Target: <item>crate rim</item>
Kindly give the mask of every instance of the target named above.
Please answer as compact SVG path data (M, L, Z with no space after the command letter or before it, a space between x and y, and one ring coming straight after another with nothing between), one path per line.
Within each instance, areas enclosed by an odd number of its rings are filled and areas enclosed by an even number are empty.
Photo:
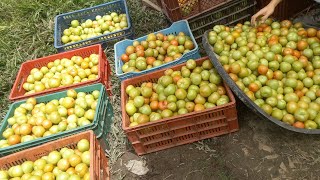
M210 30L207 30L204 34L202 40L202 42L206 51L206 53L208 53L209 58L215 67L220 75L227 84L234 93L245 105L257 115L262 118L270 121L283 128L297 133L308 134L320 134L320 129L306 129L296 128L283 122L280 120L278 120L273 117L269 115L264 111L249 98L236 84L224 70L222 72L222 68L220 71L216 66L220 67L221 66L222 67L218 61L216 56L217 56L213 51L212 47L207 42L207 36ZM213 62L217 61L214 64Z
M165 122L170 122L179 120L184 117L191 116L196 116L216 110L225 109L223 108L228 107L236 104L236 101L234 96L227 84L223 81L223 85L225 88L229 98L230 98L230 102L225 104L206 109L201 111L188 113L171 117L167 118L165 118L155 121L146 123L131 127L127 127L124 122L128 117L128 116L124 109L122 112L122 127L125 132L137 131L138 130L146 128L146 124L148 126L152 126L162 124ZM143 74L145 75L152 76L152 74L160 72L163 72L168 69L174 68L185 65L185 63L183 63L170 67L171 68L166 68L155 71L148 74ZM124 83L130 82L134 77L125 80L121 82L121 91L125 92ZM194 60L197 61L206 60L210 60L208 56L207 56ZM125 107L126 101L125 103L125 98L127 101L127 98L123 97L120 98L124 100L122 101L121 102L121 107ZM140 77L142 76L137 76Z
M90 127L94 127L98 126L97 120L96 118L98 114L97 112L98 110L97 108L95 112L95 117L93 121L89 124L72 129L63 131L58 133L43 137L40 137L30 141L24 142L19 143L11 146L3 147L5 148L0 148L0 152L3 151L13 150L19 148L23 148L20 146L23 146L32 142L34 143L36 142L37 143L45 138L49 138L47 137L54 138L58 137L62 134L60 133L66 133L66 132L70 133L77 132L79 128L83 129ZM26 99L12 103L9 107L9 109L6 114L4 118L6 121L10 118L9 115L9 110L13 110L13 106L21 104L27 101L26 100ZM100 90L101 90L105 89L103 84L99 83L95 83L97 84L91 84L91 85L74 88L75 90L95 86L100 86ZM37 99L39 98L43 98L55 95L57 93L62 93L67 91L69 89L66 89L66 90L54 93L35 97ZM1 122L0 126L0 130L4 128L5 124L4 122ZM101 100L101 94L99 96L98 103L100 106ZM0 139L1 140L7 140L3 138L4 139ZM96 125L95 123L96 121Z
M168 65L173 64L174 62L179 60L188 55L189 55L188 53L192 54L196 52L199 48L197 43L194 37L188 22L187 20L180 20L175 22L174 22L168 27L152 33L156 34L159 33L165 30L168 30L173 27L171 26L176 26L177 24L184 23L187 25L188 29L187 29L190 33L190 38L191 38L193 42L195 47L193 49L186 53L182 54L183 55L179 58L172 61L168 63L165 63L161 65L156 67L152 67L152 68L137 72L131 72L123 73L122 69L119 66L120 61L122 61L119 56L118 58L115 52L115 72L118 77L122 76L127 74L138 75L141 73L150 73L151 70L151 73L153 69L159 67L161 68L162 65ZM117 45L127 41L128 42L140 41L148 36L149 35L145 35L138 38L132 40L130 39L126 39L118 42L114 44L114 48L115 50ZM120 75L117 71L119 68L122 72ZM119 60L117 63L117 59Z
M54 33L58 32L58 18L62 16L69 15L76 13L93 9L99 7L104 6L108 4L112 4L120 2L123 2L125 7L126 15L128 26L127 28L101 35L92 37L87 39L71 43L67 44L63 44L59 45L59 41L57 40L61 40L61 37L58 37L57 33L56 36L59 38L55 38L54 36L54 46L57 50L58 49L68 46L74 45L80 43L87 42L85 41L93 40L97 38L103 37L103 36L115 34L122 31L125 31L131 28L131 20L129 16L129 13L127 5L126 0L117 0L113 1L90 7L74 11L60 14L55 17L54 20L55 24L54 27Z
M95 44L93 45L87 46L76 49L72 49L72 50L54 54L48 55L50 56L45 56L38 58L30 60L27 60L21 64L18 72L17 75L21 74L23 66L25 66L31 63L33 63L40 60L44 60L45 59L63 55L67 53L77 53L83 51L85 51L90 48L98 48L99 62L98 67L99 65L98 77L95 79L89 80L82 82L65 86L62 86L54 88L46 89L43 91L39 92L35 92L31 94L26 95L26 94L19 96L13 97L12 98L15 86L19 84L18 79L16 78L9 95L9 100L15 102L23 100L27 98L40 96L45 95L49 93L61 92L61 87L63 92L64 88L68 88L66 89L81 87L81 86L91 84L102 79L105 74L104 74L100 71L101 67L104 68L105 64L103 59L100 58L100 53L102 56L102 58L104 57L104 52L101 44ZM21 87L22 85L22 81L20 85ZM104 63L101 64L100 61Z

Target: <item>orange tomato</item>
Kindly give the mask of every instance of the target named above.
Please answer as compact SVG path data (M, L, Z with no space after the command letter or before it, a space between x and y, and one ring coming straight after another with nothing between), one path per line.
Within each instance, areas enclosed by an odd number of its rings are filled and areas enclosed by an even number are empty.
M308 43L304 40L299 40L301 41L298 41L297 45L297 49L301 51L302 51L308 47Z
M269 40L268 43L269 46L271 46L279 43L278 40L274 39L273 40Z
M168 108L167 107L168 102L166 100L164 101L160 101L158 104L158 106L160 110L164 110Z
M173 80L176 84L182 77L180 75L177 75L173 77Z
M71 108L67 110L67 114L70 115L74 114L74 108Z
M314 76L314 72L312 71L307 71L306 73L308 77L312 78Z
M144 57L145 54L143 50L138 50L136 53L138 57Z
M308 28L307 31L308 37L315 37L317 34L317 30L314 28Z
M308 34L306 30L302 29L298 31L298 35L303 37L307 37Z
M292 55L298 58L300 58L301 54L300 51L296 50L293 50L293 51Z
M147 57L146 59L146 63L149 65L153 65L154 61L155 61L157 60L153 57Z
M122 54L121 59L123 62L128 62L129 60L129 56L126 54Z
M159 106L159 105L158 101L152 101L150 104L150 108L153 110L158 110Z
M287 47L285 49L284 47L282 54L284 55L282 56L291 55L293 54L293 49Z
M296 122L292 125L297 128L304 128L305 127L304 123L303 123L299 121Z
M265 75L268 71L268 67L262 64L261 63L258 67L258 73L262 75Z
M238 76L232 73L229 74L232 80L236 82L237 80L238 82Z
M224 70L228 73L230 73L230 66L226 64L222 66L224 67Z
M300 90L296 90L295 93L299 98L303 97L304 95L304 93Z
M140 50L144 51L145 50L144 46L140 45L138 45L135 47L135 51L139 51Z
M175 39L174 39L170 41L170 44L176 46L180 45L179 44L177 40Z
M249 87L249 90L253 92L257 92L259 90L259 86L255 83L250 83L248 87Z
M153 86L152 82L147 82L146 85L146 87L152 88Z
M170 62L174 60L172 57L168 56L166 58L165 56L164 62L166 62L166 63Z

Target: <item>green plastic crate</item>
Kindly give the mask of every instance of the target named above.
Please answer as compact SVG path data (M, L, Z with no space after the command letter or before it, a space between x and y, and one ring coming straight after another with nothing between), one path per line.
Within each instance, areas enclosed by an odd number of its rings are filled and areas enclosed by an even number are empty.
M85 93L91 92L95 90L100 90L100 94L98 100L97 108L96 110L95 117L92 123L84 126L78 127L77 128L65 131L52 135L44 137L38 138L34 140L10 146L4 148L0 148L0 157L17 152L22 150L40 145L44 143L58 139L78 133L84 131L89 130L93 130L97 137L98 138L106 142L106 136L110 130L110 127L113 120L113 110L112 106L110 102L104 86L100 84L95 84L83 87L75 88L76 92L87 92ZM19 101L12 104L9 109L1 125L0 130L0 140L3 139L2 134L9 125L7 120L12 117L16 108L21 104L26 102L26 100L22 100L24 101ZM67 96L66 94L67 90L64 91L46 95L44 96L36 97L37 103L48 102L55 99L59 99Z

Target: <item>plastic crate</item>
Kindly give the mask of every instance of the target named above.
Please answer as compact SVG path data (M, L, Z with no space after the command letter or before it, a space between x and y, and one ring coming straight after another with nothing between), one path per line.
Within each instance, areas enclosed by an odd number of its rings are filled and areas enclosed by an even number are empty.
M111 79L110 77L112 72L109 63L103 50L100 45L95 45L86 47L67 52L57 54L29 61L24 62L21 66L18 73L14 84L9 97L10 101L15 101L37 96L43 95L64 90L71 88L79 87L85 85L93 84L98 83L103 83L106 87L110 96L111 94ZM98 66L99 70L98 74L98 78L94 80L88 80L88 81L66 86L55 88L45 90L41 92L37 92L32 94L25 95L26 92L22 85L26 82L31 70L34 68L40 68L47 65L50 62L52 62L57 59L68 58L69 60L73 56L89 57L89 55L94 53L99 55L99 62Z
M287 124L269 115L250 99L237 85L231 78L227 72L226 72L221 64L218 59L216 54L214 53L213 48L209 43L207 38L209 33L209 31L208 31L204 34L203 39L203 45L212 63L215 67L217 71L223 79L228 85L235 94L243 103L249 107L251 111L255 113L263 119L266 119L271 121L279 126L291 131L292 131L305 134L320 134L320 129L310 129L296 128L293 126Z
M199 15L204 13L202 12L208 11L214 8L222 3L230 1L231 0L157 0L157 1L165 15L166 15L171 22L177 21L179 20L186 19Z
M230 25L234 25L238 23L242 23L245 21L250 19L252 15L254 15L255 11L256 1L252 0L232 0L231 2L229 1L221 4L217 7L209 11L205 12L202 13L202 14L192 18L188 19L189 24L193 34L195 38L198 43L201 43L202 39L202 35L208 30L213 28L214 25L219 24Z
M122 69L123 63L121 59L121 55L125 53L126 47L132 45L134 41L140 41L146 40L147 36L144 36L134 40L124 40L119 42L114 45L115 57L115 68L116 74L119 78L122 81L126 79L145 74L150 72L169 67L174 65L183 63L189 59L195 59L200 58L199 49L197 44L193 36L188 23L186 20L182 20L174 23L168 28L167 28L154 33L160 33L160 32L166 35L171 34L175 34L176 36L179 32L183 32L187 35L190 36L195 46L193 50L192 50L187 53L183 54L180 58L168 63L163 64L159 66L139 72L133 72L123 73Z
M34 140L17 144L12 146L9 146L4 148L0 148L0 157L32 147L37 146L44 143L77 133L88 130L93 130L98 138L105 134L106 134L110 131L110 127L113 120L113 110L107 94L103 85L99 83L100 84L89 85L85 87L74 88L78 92L91 92L95 90L100 90L100 93L98 101L94 119L91 124L90 124L73 129L57 133L49 136L38 138ZM9 128L8 119L13 116L15 109L21 104L27 102L24 100L13 103L10 107L6 115L2 122L0 129L0 140L5 138L1 135L8 126ZM48 102L55 99L59 99L67 96L66 94L67 90L62 92L60 92L43 96L36 97L37 103Z
M54 45L55 48L59 51L67 51L73 49L91 45L100 43L105 43L122 40L122 39L131 38L133 35L133 29L131 25L131 22L126 2L125 0L119 0L111 2L80 10L72 12L61 14L55 17ZM68 44L62 44L61 39L64 30L70 27L71 20L79 20L80 22L84 21L88 19L94 19L98 15L103 15L107 13L111 13L112 12L122 13L127 15L128 28L121 30L98 36L72 43Z
M90 143L90 165L89 169L90 175L90 179L95 180L99 180L103 179L105 180L109 180L110 176L109 173L108 160L104 152L104 150L99 143L96 137L92 131L87 131L61 139L52 142L46 143L40 146L18 152L5 157L0 158L0 169L4 170L8 170L10 167L14 166L19 165L26 161L35 161L40 158L47 155L51 152L56 150L58 151L65 147L72 149L77 149L77 143L82 139L87 139Z
M184 144L192 143L201 140L237 131L239 129L235 99L230 89L224 84L227 94L230 99L229 103L211 108L198 112L194 112L163 119L132 127L129 127L130 121L129 117L124 109L122 112L122 126L137 155L141 155L169 148ZM144 82L157 82L159 77L163 76L166 69L156 71L148 74L123 81L121 87L121 107L124 108L128 98L125 90L128 85L140 86ZM197 65L203 64L201 63L209 58L207 56L196 61ZM181 64L170 68L174 70L179 70L186 64Z

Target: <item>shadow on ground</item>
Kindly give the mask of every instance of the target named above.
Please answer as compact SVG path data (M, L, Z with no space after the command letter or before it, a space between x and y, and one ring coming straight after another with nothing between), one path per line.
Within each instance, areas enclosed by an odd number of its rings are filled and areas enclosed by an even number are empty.
M127 152L113 165L114 177L120 178L120 171L123 179L160 180L178 180L182 179L189 180L226 179L318 179L320 173L319 166L320 141L318 135L307 135L291 132L280 127L266 120L261 119L253 113L242 103L237 104L240 127L238 132L218 137L187 145L177 147L146 155L140 157L136 156L130 144ZM138 176L128 171L125 165L131 159L144 160L149 170L147 174L142 176Z

